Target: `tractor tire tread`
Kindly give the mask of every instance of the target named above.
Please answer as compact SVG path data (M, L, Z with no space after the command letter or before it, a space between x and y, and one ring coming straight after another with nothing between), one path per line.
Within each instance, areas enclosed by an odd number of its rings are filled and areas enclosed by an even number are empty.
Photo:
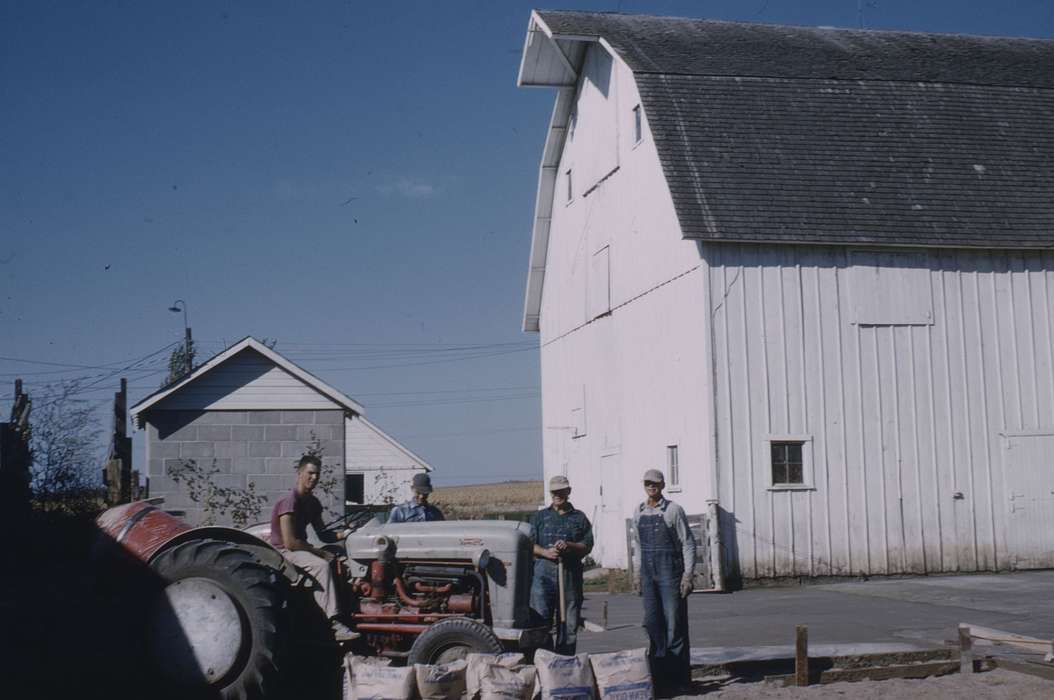
M158 555L151 566L169 581L198 576L214 579L232 594L249 623L250 631L247 637L249 646L241 671L217 695L223 700L257 700L268 697L277 683L281 667L280 645L286 594L283 579L268 567L260 563L253 554L223 541L201 540L183 543Z

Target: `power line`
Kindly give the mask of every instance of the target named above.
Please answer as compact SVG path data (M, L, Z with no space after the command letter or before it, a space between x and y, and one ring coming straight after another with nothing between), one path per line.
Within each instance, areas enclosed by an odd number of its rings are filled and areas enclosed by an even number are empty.
M418 407L476 403L533 399L541 398L539 392L530 394L490 397L483 397L460 399L449 399L428 401L428 400L404 402L373 404L367 404L365 408L372 409Z
M415 439L458 436L478 436L496 434L520 432L540 432L541 426L535 426L533 427L509 428L498 428L489 430L469 431L448 432L436 433L424 433L405 435L400 435L400 439L406 440Z

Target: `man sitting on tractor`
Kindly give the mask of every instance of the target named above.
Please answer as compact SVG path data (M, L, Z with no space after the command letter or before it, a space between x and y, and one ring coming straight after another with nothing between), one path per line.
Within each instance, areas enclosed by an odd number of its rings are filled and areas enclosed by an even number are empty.
M413 476L411 487L413 492L413 499L393 507L388 519L388 523L415 522L440 521L445 519L441 511L435 506L427 502L433 489L429 475L425 473L418 473Z
M339 598L331 563L336 558L332 552L312 546L307 540L307 525L311 525L320 540L326 543L332 543L346 539L348 531L336 533L325 529L322 519L323 508L319 500L312 494L320 479L321 461L315 455L305 455L299 461L296 470L296 485L292 492L275 503L271 517L270 543L299 571L312 579L314 599L329 620L335 637L338 641L346 641L360 637L337 618L340 614Z

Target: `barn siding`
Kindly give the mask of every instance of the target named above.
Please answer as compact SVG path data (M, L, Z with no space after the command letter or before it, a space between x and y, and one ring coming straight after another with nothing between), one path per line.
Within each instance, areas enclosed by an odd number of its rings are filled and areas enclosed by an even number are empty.
M1051 253L928 251L933 325L858 325L851 323L849 282L850 250L836 248L707 244L702 249L709 271L715 378L720 501L734 519L734 531L724 533L729 562L744 577L880 574L989 570L1015 567L1022 552L1008 551L1002 434L1050 431L1054 426L1054 352L1051 345L1054 284ZM810 436L813 490L771 491L769 435ZM1043 566L1054 566L1054 548L1048 546Z
M247 348L158 403L154 408L162 410L318 410L341 408L338 404L277 365L254 350Z

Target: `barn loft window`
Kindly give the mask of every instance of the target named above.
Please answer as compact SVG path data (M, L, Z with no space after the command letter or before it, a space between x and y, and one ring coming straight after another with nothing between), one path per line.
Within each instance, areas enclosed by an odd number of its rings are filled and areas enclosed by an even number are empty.
M566 186L566 202L571 202L573 198L572 175L572 170L568 169L565 174Z
M791 485L804 485L804 441L771 441L772 486Z
M639 143L642 139L642 114L641 107L638 103L633 109L634 139L634 144Z
M667 470L668 486L672 489L679 488L680 484L679 461L679 450L677 445L670 445L666 447L667 455Z

